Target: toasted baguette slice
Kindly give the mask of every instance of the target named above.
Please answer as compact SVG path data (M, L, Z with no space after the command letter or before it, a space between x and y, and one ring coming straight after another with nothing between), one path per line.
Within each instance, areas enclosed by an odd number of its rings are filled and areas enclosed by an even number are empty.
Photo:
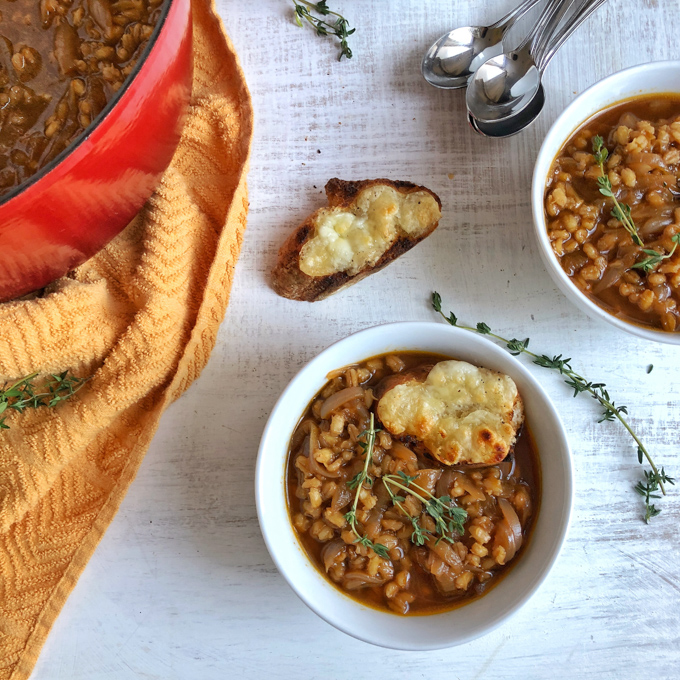
M386 378L376 390L377 403L376 413L383 427L394 437L410 443L422 444L427 452L445 465L491 465L502 461L512 449L524 418L522 401L514 381L506 375L460 361L450 360Z
M384 267L425 238L437 227L441 214L441 201L431 190L408 182L398 182L382 179L352 182L332 178L325 187L329 206L316 211L289 237L280 250L277 264L272 273L273 288L278 294L291 299L311 302L322 299Z

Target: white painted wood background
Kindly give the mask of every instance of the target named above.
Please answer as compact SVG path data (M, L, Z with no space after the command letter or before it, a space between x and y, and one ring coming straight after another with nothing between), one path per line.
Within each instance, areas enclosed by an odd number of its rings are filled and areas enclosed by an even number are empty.
M606 381L618 402L630 404L632 421L660 463L680 478L680 349L648 344L588 319L562 297L541 266L532 233L529 193L533 162L546 129L574 95L613 71L649 60L677 57L678 0L610 0L562 50L546 72L547 108L534 128L504 142L480 139L466 126L462 93L436 91L419 76L420 55L435 38L453 26L492 21L510 8L513 0L331 0L360 28L351 40L355 59L337 63L335 45L295 26L288 0L218 0L219 10L240 54L256 107L256 130L250 177L251 213L230 305L213 356L201 379L169 409L127 498L55 625L33 676L38 680L285 678L432 678L677 679L680 675L680 487L663 503L664 513L649 527L640 522L641 505L631 490L640 473L633 448L620 426L596 424L597 406L584 398L574 399L550 372L531 367L557 404L569 431L575 456L576 498L571 534L558 563L536 596L514 619L489 636L459 648L433 653L396 653L355 641L322 622L299 601L273 566L259 533L253 491L255 460L261 429L282 388L303 364L328 344L361 328L396 320L435 320L427 301L434 287L464 321L485 321L507 335L530 336L535 350L567 353L588 376ZM281 241L303 217L323 204L322 186L333 175L352 180L384 176L421 182L440 194L445 214L437 233L383 272L327 301L312 305L279 299L268 287L267 276Z

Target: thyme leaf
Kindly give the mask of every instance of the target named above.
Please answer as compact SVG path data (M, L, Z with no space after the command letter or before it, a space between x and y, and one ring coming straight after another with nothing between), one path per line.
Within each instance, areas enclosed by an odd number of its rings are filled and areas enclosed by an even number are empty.
M529 338L523 341L509 340L492 332L486 324L479 323L474 327L459 324L455 315L446 316L441 307L442 301L439 293L434 292L432 296L432 306L448 323L461 329L487 335L504 344L511 354L525 354L531 358L533 363L541 367L557 371L562 375L565 383L574 390L574 397L583 393L589 394L603 409L598 423L617 420L621 423L635 442L638 460L641 465L645 459L652 470L644 470L645 479L634 488L645 500L645 509L644 520L648 523L651 518L662 512L649 501L662 497L655 493L666 495L665 484L675 485L675 480L665 473L664 468L658 469L648 450L628 422L624 416L628 414L628 407L624 405L617 405L608 392L605 383L589 381L571 367L571 358L564 358L561 354L550 357L544 354L540 355L528 350ZM602 153L601 149L595 153Z
M467 511L457 506L449 496L437 497L416 483L417 478L400 471L394 474L385 475L381 478L384 486L393 504L411 524L412 530L410 541L418 546L422 546L431 539L437 543L443 540L454 543L454 537L464 534L464 524L467 519ZM357 526L357 510L361 488L373 485L373 479L369 476L368 471L372 458L376 435L379 431L374 428L374 416L371 412L369 428L361 435L364 439L365 460L363 469L346 484L349 488L356 491L352 507L344 516L356 537L355 543L371 548L379 557L389 558L388 549L382 544L373 542L366 536L361 534ZM415 516L411 515L405 505L406 494L412 495L422 503L423 509L435 522L435 533L430 532L422 526L420 515Z
M596 163L599 165L602 174L597 180L600 193L606 197L611 198L614 203L614 207L611 212L612 216L621 222L624 228L631 236L635 244L642 247L644 244L639 234L636 226L631 216L631 209L628 204L620 204L614 192L610 181L605 171L604 164L607 160L609 154L603 139L600 135L595 135L592 140L592 148Z
M24 377L9 386L6 384L0 391L0 429L9 429L10 426L6 423L7 411L12 410L21 413L28 409L35 409L41 407L54 408L61 402L67 400L83 387L89 378L81 378L70 375L68 371L58 374L53 374L41 385L36 384L35 379L39 373L34 373Z
M336 36L340 42L340 52L338 60L342 60L343 56L349 59L353 56L352 51L349 46L347 40L356 30L356 28L350 28L347 20L341 15L329 9L326 0L321 0L315 3L304 0L293 0L295 20L298 26L302 28L305 22L309 24L319 36ZM324 17L328 17L328 21L315 16L312 12Z
M672 236L671 239L674 244L670 252L664 255L653 249L643 249L642 252L649 256L631 267L640 269L646 273L653 272L663 260L668 259L673 255L680 241L680 233Z
M409 476L402 472L395 474L389 474L382 477L382 481L393 503L411 523L413 528L411 540L415 545L423 545L429 537L434 537L436 544L443 540L454 544L454 536L461 536L464 532L464 524L467 519L467 512L462 508L458 507L448 495L437 497L421 486L416 483L417 476ZM413 496L422 503L424 511L434 520L435 530L434 534L422 527L419 516L412 516L402 504L405 498L396 494L394 488L399 489Z
M371 412L369 428L360 435L365 439L362 447L365 453L364 468L348 483L348 487L352 490L356 489L355 495L351 510L347 512L344 516L356 537L355 543L359 544L371 549L379 556L383 558L389 557L388 548L380 543L375 543L365 536L360 533L357 527L357 509L361 490L366 482L369 486L372 486L373 481L368 474L368 469L371 462L374 448L377 431L374 426L374 416Z

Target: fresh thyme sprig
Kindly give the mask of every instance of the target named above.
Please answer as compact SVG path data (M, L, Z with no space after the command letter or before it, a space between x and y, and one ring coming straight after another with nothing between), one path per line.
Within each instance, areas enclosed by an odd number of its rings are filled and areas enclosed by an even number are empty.
M389 556L387 547L381 544L372 542L367 536L361 534L358 529L356 523L357 519L356 514L361 490L366 483L371 488L373 484L373 480L368 474L368 469L371 462L374 448L376 435L379 431L374 428L374 416L371 412L370 417L369 428L359 436L364 437L364 442L360 443L365 453L364 468L347 483L348 488L351 490L357 489L355 495L351 510L344 515L345 519L349 524L357 539L355 543L359 544L371 549L379 556L385 558Z
M658 251L651 249L643 249L643 253L648 254L647 258L633 265L633 268L642 269L645 273L649 273L655 270L658 265L664 260L670 258L674 253L680 240L680 233L672 235L671 239L674 245L669 253L665 255L661 255Z
M399 489L417 498L423 505L424 509L435 522L435 545L444 540L455 543L453 536L461 536L464 532L464 524L467 519L467 513L464 509L454 505L450 496L446 495L437 497L419 485L415 483L416 476L410 476L401 471L394 475L386 475L381 478L393 503L411 523L413 530L410 540L416 545L424 545L428 537L433 537L432 533L421 526L419 516L412 516L403 505L405 497L395 493L392 487Z
M638 462L642 464L645 458L652 471L644 471L646 486L639 485L634 488L645 497L645 520L648 524L650 519L661 512L649 503L653 492L660 491L662 495L666 495L665 483L674 484L676 480L667 476L663 468L659 471L646 447L631 427L624 416L628 414L627 406L616 404L611 398L604 383L595 383L588 381L571 367L571 359L558 355L552 357L536 354L528 350L529 338L519 340L515 338L509 340L492 332L487 324L479 323L474 327L461 325L453 312L447 317L442 310L440 293L434 292L432 296L432 306L448 323L462 329L490 336L505 344L512 355L526 354L531 357L536 365L558 371L564 378L565 383L574 390L574 397L581 393L588 393L604 408L598 423L618 419L633 439L637 447Z
M464 534L464 524L467 519L467 512L454 504L450 496L437 497L415 482L417 478L401 471L395 474L385 475L381 479L393 503L411 523L412 529L411 541L416 545L423 546L430 537L435 538L435 544L445 540L451 543L455 542L453 537ZM365 453L364 467L347 484L348 489L356 491L351 510L344 515L356 537L355 543L371 548L380 557L387 558L389 554L386 546L374 542L359 532L356 523L357 519L356 515L361 489L366 485L371 489L374 481L367 472L371 462L377 431L374 426L374 416L371 412L369 426L361 436L365 441L361 445ZM419 516L412 516L403 504L407 498L394 491L395 489L405 492L415 497L422 503L425 511L435 521L435 534L422 527Z
M646 510L644 519L646 523L649 523L650 519L660 514L661 510L657 509L649 500L659 500L661 497L657 492L663 482L674 484L675 480L666 474L663 467L659 473L655 473L651 471L644 470L645 481L640 481L634 488L645 500L645 506Z
M51 375L45 383L38 388L33 381L39 373L31 374L0 390L0 429L9 429L9 425L5 423L6 417L5 412L11 409L20 413L27 409L45 406L51 408L73 396L85 383L90 378L80 378L68 375L68 370L60 374Z
M600 193L606 197L613 199L614 203L614 207L611 212L612 216L619 220L631 236L635 244L642 247L644 244L639 234L636 226L631 216L631 209L629 205L619 203L614 192L610 181L605 171L604 164L608 157L608 151L601 136L595 135L592 140L593 154L596 162L599 166L602 174L597 180Z
M340 41L340 54L338 59L341 60L343 56L349 59L353 56L352 51L349 46L347 40L356 30L356 28L349 28L349 23L343 16L329 9L326 0L321 0L315 4L306 0L292 0L294 5L295 19L298 26L303 27L305 21L311 25L319 36L336 36ZM334 16L335 20L326 21L313 15L310 10L317 12L320 16Z

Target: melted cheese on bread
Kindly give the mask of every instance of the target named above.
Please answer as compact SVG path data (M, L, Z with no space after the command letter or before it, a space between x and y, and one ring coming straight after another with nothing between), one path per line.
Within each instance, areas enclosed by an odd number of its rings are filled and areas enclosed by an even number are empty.
M384 427L394 436L413 437L420 441L434 458L447 465L469 464L490 465L499 462L505 458L514 445L518 430L523 421L523 406L515 382L508 376L461 361L450 360L437 363L424 380L413 379L388 389L378 402L377 414Z
M325 276L340 272L353 276L368 266L373 267L400 235L417 239L442 217L439 205L429 192L419 191L404 194L387 185L375 185L361 191L351 208L339 207L321 209L317 215L314 236L301 248L299 266L302 272L313 277Z

